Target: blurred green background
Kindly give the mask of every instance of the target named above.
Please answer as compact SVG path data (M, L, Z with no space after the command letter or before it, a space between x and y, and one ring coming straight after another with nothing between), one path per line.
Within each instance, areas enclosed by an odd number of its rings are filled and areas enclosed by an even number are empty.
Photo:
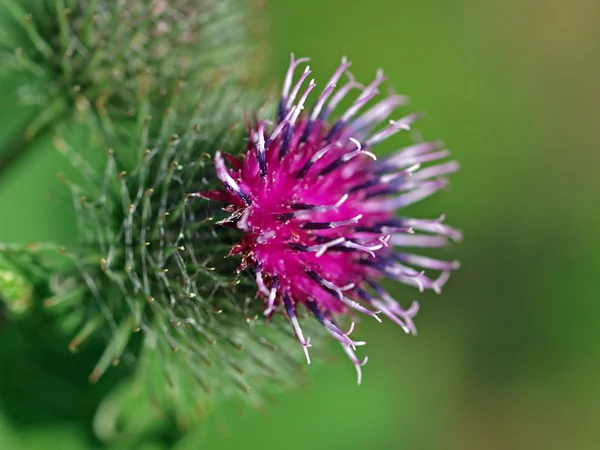
M345 54L353 63L352 71L360 81L368 81L381 66L399 92L411 95L413 110L428 112L419 127L426 139L443 139L461 163L461 172L452 178L452 189L411 208L413 213L433 218L445 211L449 223L464 230L466 240L446 253L461 260L464 267L452 278L442 296L421 294L409 289L397 289L397 297L405 302L417 297L423 306L417 320L420 336L409 338L390 322L379 324L363 321L359 335L369 341L363 385L357 388L353 367L341 357L332 365L311 370L311 387L280 396L261 410L244 410L222 405L175 447L179 449L360 449L368 447L386 449L600 449L600 343L599 260L600 136L597 123L600 117L600 4L587 0L541 0L517 1L446 0L292 1L270 0L267 10L271 20L272 65L269 72L274 85L282 80L291 50L299 56L310 56L317 81L323 82ZM41 140L0 179L0 241L65 240L75 232L68 196L55 173L68 170L68 163L52 147L50 140ZM24 424L0 409L0 449L78 449L90 446L71 419ZM0 80L0 142L8 142L33 112L18 107L14 80ZM0 373L9 374L12 367L2 364ZM73 401L66 390L63 407ZM145 448L163 448L149 442ZM24 348L22 358L32 357Z

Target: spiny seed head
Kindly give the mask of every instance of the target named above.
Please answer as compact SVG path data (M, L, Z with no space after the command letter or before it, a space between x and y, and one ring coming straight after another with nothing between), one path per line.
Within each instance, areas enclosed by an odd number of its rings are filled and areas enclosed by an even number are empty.
M266 327L260 306L254 299L254 280L245 273L236 273L237 261L226 257L238 238L238 231L216 225L219 205L189 194L209 189L217 182L210 158L219 149L235 152L244 148L243 110L261 111L262 96L229 85L202 91L203 102L185 128L178 128L181 121L166 121L157 127L163 131L155 138L147 139L147 129L152 123L143 123L139 142L126 142L107 151L104 168L101 174L76 152L68 137L57 140L62 150L82 172L81 180L68 181L79 223L79 245L69 245L68 256L75 261L81 280L64 294L84 286L89 294L72 302L74 315L84 309L85 314L71 344L74 351L92 336L108 336L108 346L91 372L90 381L97 382L109 366L129 360L122 355L135 354L137 373L154 401L163 409L185 414L196 410L208 393L220 398L242 393L246 398L258 402L263 394L297 383L301 378L301 365L294 353L295 339L281 320L275 320ZM123 170L122 157L129 160L137 151L137 165Z
M307 59L294 60L293 54L285 81L276 122L259 120L249 125L249 138L245 154L236 157L217 150L214 160L215 171L223 187L217 190L199 192L199 196L224 204L229 216L219 222L238 231L241 237L229 253L242 259L240 269L251 269L254 273L264 316L268 319L281 310L290 321L309 363L310 340L302 330L297 316L299 308L304 307L337 340L356 367L360 384L362 362L355 354L356 347L365 344L349 338L350 331L344 331L335 323L338 317L358 312L377 318L382 314L397 323L408 333L416 333L413 319L418 309L417 302L405 310L378 282L386 277L408 285L440 292L452 271L458 268L458 261L447 262L411 253L406 247L442 247L449 239L460 240L460 232L443 224L443 219L427 220L396 216L399 211L447 186L446 175L459 169L455 161L426 166L449 156L438 142L420 142L400 149L380 161L373 152L379 142L409 128L418 116L413 114L382 124L395 109L407 100L401 96L391 94L364 111L366 104L377 94L384 77L380 70L372 83L363 88L351 78L338 89L337 84L350 66L345 58L322 91L310 113L303 114L304 105L315 86L314 80L306 84L310 71L307 66L294 85L293 79L297 66ZM353 90L359 93L351 106L334 121L329 120L338 103ZM434 277L425 272L430 270L440 274Z
M38 129L74 106L78 109L92 108L102 115L108 112L112 119L138 115L142 99L158 111L165 105L164 90L173 88L182 80L189 84L191 91L225 77L231 81L247 78L252 69L248 62L259 54L252 38L257 33L255 14L248 14L252 6L243 0L123 0L6 0L0 7L0 56L2 70L13 72L12 79L19 79L19 92L24 101L43 108L32 128Z

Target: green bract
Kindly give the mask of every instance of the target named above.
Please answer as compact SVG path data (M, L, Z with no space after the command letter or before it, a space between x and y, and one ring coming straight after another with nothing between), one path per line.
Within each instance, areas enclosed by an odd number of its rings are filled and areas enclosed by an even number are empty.
M256 402L268 393L299 381L302 367L294 336L278 316L267 325L249 275L237 272L239 259L226 257L239 237L236 231L215 224L220 211L211 202L187 195L217 186L211 160L217 150L235 154L246 150L247 136L244 114L255 115L271 108L263 93L247 87L257 67L262 67L253 36L257 23L249 19L247 2L240 0L109 0L5 0L0 7L0 55L3 70L18 78L20 99L36 108L25 134L31 139L43 130L55 133L55 145L72 163L80 175L63 180L72 194L80 231L72 242L34 246L2 245L0 252L10 268L0 267L0 292L6 310L25 313L57 333L57 343L69 336L71 351L97 356L89 368L89 379L95 383L115 364L131 377L100 406L95 426L98 436L111 440L123 432L116 424L133 418L130 404L152 405L156 410L175 414L183 424L213 400L239 397Z
M250 6L242 0L6 0L0 6L0 50L1 72L8 73L20 80L19 92L23 101L40 107L26 132L29 138L70 112L75 107L89 104L99 112L107 111L115 118L122 119L137 115L141 98L148 100L156 111L164 106L163 93L184 79L192 91L224 77L229 82L249 78L249 67L256 67L257 51L250 38L257 25L248 13Z
M153 119L139 120L141 129L123 140L121 133L109 139L116 144L110 149L98 147L105 134L98 132L94 116L89 111L80 114L78 136L89 137L84 145L78 138L56 138L56 145L80 172L81 176L65 182L71 190L79 224L79 239L55 252L67 268L46 280L54 295L43 302L45 311L52 313L65 332L73 336L70 347L75 352L88 341L105 340L106 346L94 367L90 367L90 380L96 383L111 365L124 364L134 371L134 388L127 392L151 401L162 410L172 411L185 421L196 411L203 411L210 400L240 397L258 404L266 394L302 381L302 355L288 326L281 317L274 317L266 325L261 301L256 298L255 280L245 272L237 272L240 257L226 257L239 239L239 231L217 225L215 218L224 215L214 203L188 194L216 187L217 182L212 164L212 157L217 149L234 154L246 149L247 134L244 115L248 110L266 115L268 107L260 103L264 95L226 85L205 90L199 95L202 100L183 128L177 94L170 96L173 103L157 120L158 135L150 137ZM80 145L94 156L93 164L77 151ZM320 331L311 329L311 336L318 338ZM49 263L47 271L53 273L53 263Z

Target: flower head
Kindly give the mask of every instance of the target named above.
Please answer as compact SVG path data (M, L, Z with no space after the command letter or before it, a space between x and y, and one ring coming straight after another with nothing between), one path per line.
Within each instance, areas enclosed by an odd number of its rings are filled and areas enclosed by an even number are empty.
M413 318L419 309L416 301L406 310L382 288L378 281L387 277L422 290L429 289L439 293L452 271L458 268L458 261L448 262L409 253L404 247L441 247L450 239L457 241L461 238L460 232L442 223L443 219L431 220L397 217L396 212L447 187L446 175L459 169L454 161L423 167L426 163L442 160L450 154L437 142L420 142L398 150L383 160L377 158L373 150L380 142L411 127L419 116L412 114L380 126L396 108L406 103L406 97L391 94L364 111L365 107L376 95L385 77L380 70L372 84L361 86L347 71L350 65L345 58L326 85L309 113L303 113L307 99L316 86L313 80L306 84L310 71L308 65L294 84L295 69L308 59L293 57L285 79L276 123L264 120L249 124L250 137L245 154L237 158L217 151L214 162L216 173L225 188L196 194L202 197L226 203L225 211L231 214L221 224L240 229L242 237L229 254L242 256L241 269L250 268L255 272L258 296L262 299L266 318L281 310L287 315L310 363L310 339L302 331L297 312L300 307L306 308L340 344L357 369L359 384L361 380L361 366L367 362L356 357L356 347L366 344L350 338L354 323L347 332L338 326L336 318L356 311L379 320L383 314L402 327L405 332L416 334ZM359 92L354 102L334 121L329 120L338 104L353 91ZM426 269L440 272L435 278L425 273ZM350 80L337 87L345 73Z
M210 188L217 180L210 157L218 148L230 152L243 151L246 134L243 119L243 110L258 110L266 106L262 94L224 82L221 86L189 94L201 96L203 102L184 126L174 115L181 110L176 102L165 114L146 121L140 119L141 132L103 152L95 138L94 122L81 120L82 136L89 138L85 145L69 136L55 138L55 145L81 174L61 178L71 190L78 226L77 241L46 249L42 255L36 249L8 247L4 252L10 258L21 257L37 263L30 271L41 279L34 286L35 292L49 292L51 297L43 300L43 310L55 319L62 333L71 338L70 351L85 351L98 344L104 346L100 354L95 346L90 356L98 358L89 366L91 382L98 382L114 365L132 373L135 386L120 405L149 402L166 414L175 414L179 423L189 422L224 399L258 406L266 396L303 382L303 358L282 316L265 324L260 303L253 301L256 286L253 278L244 273L236 273L237 261L226 256L239 238L238 231L215 225L221 213L219 203L195 199L190 193ZM96 159L80 156L75 150L79 147L91 148ZM314 323L315 328L303 327L316 339L324 332ZM160 137L149 137L151 126L161 130ZM16 260L15 267L31 266ZM37 260L45 263L38 271ZM121 424L121 417L110 415ZM109 410L115 411L111 398ZM0 281L0 297L4 293Z

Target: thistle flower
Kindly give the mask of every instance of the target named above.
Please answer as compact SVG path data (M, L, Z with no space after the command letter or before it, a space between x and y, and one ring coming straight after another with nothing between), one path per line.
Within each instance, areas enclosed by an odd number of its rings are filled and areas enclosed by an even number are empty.
M337 324L338 317L357 312L380 320L381 313L401 326L406 333L417 333L413 319L418 310L417 301L405 310L381 285L380 281L386 277L416 287L421 291L428 289L439 293L453 271L459 267L458 261L447 262L411 253L407 247L441 247L450 239L460 241L460 232L442 223L443 219L427 220L396 216L397 212L447 186L446 175L459 169L454 161L423 167L427 163L442 160L449 155L440 142L422 142L402 148L380 161L373 152L379 143L404 130L408 130L419 116L411 114L379 127L397 107L406 104L406 98L392 93L362 113L366 104L377 95L384 78L381 70L369 86L361 86L347 71L350 65L345 58L326 85L309 114L302 114L306 101L316 85L313 80L305 84L310 72L308 65L294 85L293 80L297 68L307 58L295 59L293 55L284 83L276 123L261 119L249 125L249 139L245 154L236 157L217 151L214 160L215 171L224 188L195 194L201 197L224 203L229 216L219 223L239 230L241 238L229 253L242 257L240 269L254 270L258 296L262 300L264 316L268 319L281 309L287 316L310 364L310 339L303 330L298 319L298 309L305 308L340 344L356 368L361 383L361 367L368 361L357 357L355 348L366 343L350 338L354 322L346 332ZM329 120L337 106L353 90L360 92L349 108L335 121ZM336 91L338 83L345 73L350 80ZM435 278L426 274L426 269L440 272Z
M65 325L60 327L73 338L69 347L74 352L100 340L106 347L90 370L90 381L96 383L112 365L126 366L134 373L133 387L124 391L158 407L165 413L174 413L184 425L199 412L203 414L208 403L232 398L258 405L269 394L297 384L303 380L300 358L294 355L295 341L282 320L275 320L265 326L260 306L252 301L254 280L243 273L235 273L236 261L225 257L238 237L237 232L214 224L220 208L212 202L198 199L189 194L212 187L217 180L210 160L218 148L234 153L245 145L243 111L270 109L264 105L264 94L225 83L221 86L201 91L202 101L183 127L177 95L163 114L148 120L140 120L141 132L104 151L97 147L93 113L82 111L80 135L89 137L90 143L83 143L66 134L55 141L57 147L82 174L64 181L71 190L78 223L78 243L68 243L61 251L62 258L71 261L71 270L62 270L56 294L43 302L43 307ZM89 148L94 158L78 152L77 147ZM149 138L148 128L154 126L162 132ZM136 155L135 165L131 166L131 155Z
M417 302L405 310L383 288L380 281L388 277L419 288L439 292L458 263L440 261L406 252L403 247L442 247L449 239L460 240L460 232L437 221L396 217L396 211L436 192L447 184L443 176L458 169L454 161L423 168L419 165L448 157L439 143L415 143L379 161L371 150L382 140L409 127L416 118L413 114L383 127L379 126L406 98L393 94L361 113L384 79L380 72L374 82L364 88L352 78L339 89L335 88L350 64L344 59L308 115L301 112L315 82L301 90L310 72L306 69L294 85L294 71L303 60L292 60L277 113L265 106L263 94L230 83L193 93L203 101L191 115L181 115L180 101L190 101L186 95L173 95L163 113L150 117L138 110L137 122L142 129L101 153L93 110L80 110L80 135L90 137L90 144L58 138L55 143L81 173L81 178L68 181L79 223L78 243L59 248L60 271L52 258L44 262L35 292L49 292L49 297L31 307L54 315L61 331L73 337L69 347L73 352L92 341L106 344L89 376L96 383L112 365L125 365L135 374L130 392L138 405L139 396L185 422L212 399L242 396L256 403L266 394L301 381L300 361L314 354L324 334L336 338L357 369L359 383L363 363L355 352L363 343L350 337L354 324L345 332L341 323L356 310L376 319L384 314L413 334ZM339 119L329 122L336 106L355 89L359 96ZM278 116L274 125L265 120L243 123L243 111L254 111L258 117ZM13 265L23 255L8 246L3 251ZM91 160L74 146L93 149ZM303 320L299 310L304 309L317 320ZM219 202L224 202L228 217L223 216ZM436 277L425 273L423 269L440 272ZM213 189L220 181L225 189ZM104 154L104 166L97 160Z

